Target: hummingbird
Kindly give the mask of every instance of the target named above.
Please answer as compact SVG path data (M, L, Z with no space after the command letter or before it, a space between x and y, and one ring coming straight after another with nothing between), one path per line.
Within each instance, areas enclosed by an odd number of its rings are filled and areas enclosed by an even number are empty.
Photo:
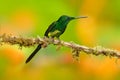
M73 20L83 18L87 18L87 16L84 16L72 17L66 15L62 15L58 20L53 22L48 28L44 34L44 37L51 38L55 38L55 37L60 40L61 39L59 39L62 34L64 33L69 22ZM43 44L39 44L37 47L27 59L26 62L27 63L34 57L32 56L36 56L34 55L41 49L41 45Z

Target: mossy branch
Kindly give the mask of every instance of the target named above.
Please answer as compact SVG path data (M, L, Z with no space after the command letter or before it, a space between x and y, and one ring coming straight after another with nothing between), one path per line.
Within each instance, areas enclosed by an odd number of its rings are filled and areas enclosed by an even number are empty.
M39 37L35 38L25 38L18 36L9 35L3 34L4 35L0 35L0 44L2 44L6 43L12 45L18 44L20 47L25 46L23 47L28 47L33 46L37 44L42 44L42 48L44 48L48 46L50 44L58 45L60 47L64 46L72 49L73 56L74 58L78 58L79 57L79 53L82 52L89 54L92 54L98 56L98 55L102 55L107 56L120 58L120 53L119 51L106 48L100 46L92 47L94 48L84 46L82 45L77 44L72 42L68 42L56 40L52 40L51 38L43 38Z

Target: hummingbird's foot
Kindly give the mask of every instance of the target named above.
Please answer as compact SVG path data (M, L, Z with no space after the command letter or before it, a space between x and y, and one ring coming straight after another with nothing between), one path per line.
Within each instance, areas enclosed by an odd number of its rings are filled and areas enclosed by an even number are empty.
M47 42L49 41L49 38L45 36L44 37L43 39Z
M58 37L57 44L59 44L56 49L57 51L60 50L61 46L62 48L61 41Z
M61 42L60 38L57 38L57 43L60 44L61 44Z
M54 38L50 37L49 39L50 43L54 43Z
M59 38L58 40L58 44L61 44L61 40Z

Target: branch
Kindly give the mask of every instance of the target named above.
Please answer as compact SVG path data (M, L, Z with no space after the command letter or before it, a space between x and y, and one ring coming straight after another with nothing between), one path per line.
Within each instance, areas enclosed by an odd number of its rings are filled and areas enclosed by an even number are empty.
M120 53L119 51L106 48L99 46L93 47L93 48L80 45L72 42L68 42L56 40L54 40L50 38L44 38L46 37L42 38L41 37L33 38L25 38L18 36L9 35L3 34L4 35L0 35L0 44L4 44L6 43L12 45L18 44L20 47L25 46L23 47L28 47L33 46L37 44L42 44L42 48L44 48L48 46L50 44L58 45L59 47L64 46L72 49L73 51L72 50L73 56L73 58L77 58L78 59L80 52L84 52L84 53L96 55L96 56L101 55L112 57L115 57L120 58Z

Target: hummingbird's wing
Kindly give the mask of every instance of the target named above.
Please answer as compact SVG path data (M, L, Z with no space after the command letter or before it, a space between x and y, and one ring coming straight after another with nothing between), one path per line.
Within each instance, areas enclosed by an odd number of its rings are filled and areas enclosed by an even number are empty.
M56 21L54 22L49 26L44 35L44 36L48 37L49 32L51 32L51 31L56 25Z

